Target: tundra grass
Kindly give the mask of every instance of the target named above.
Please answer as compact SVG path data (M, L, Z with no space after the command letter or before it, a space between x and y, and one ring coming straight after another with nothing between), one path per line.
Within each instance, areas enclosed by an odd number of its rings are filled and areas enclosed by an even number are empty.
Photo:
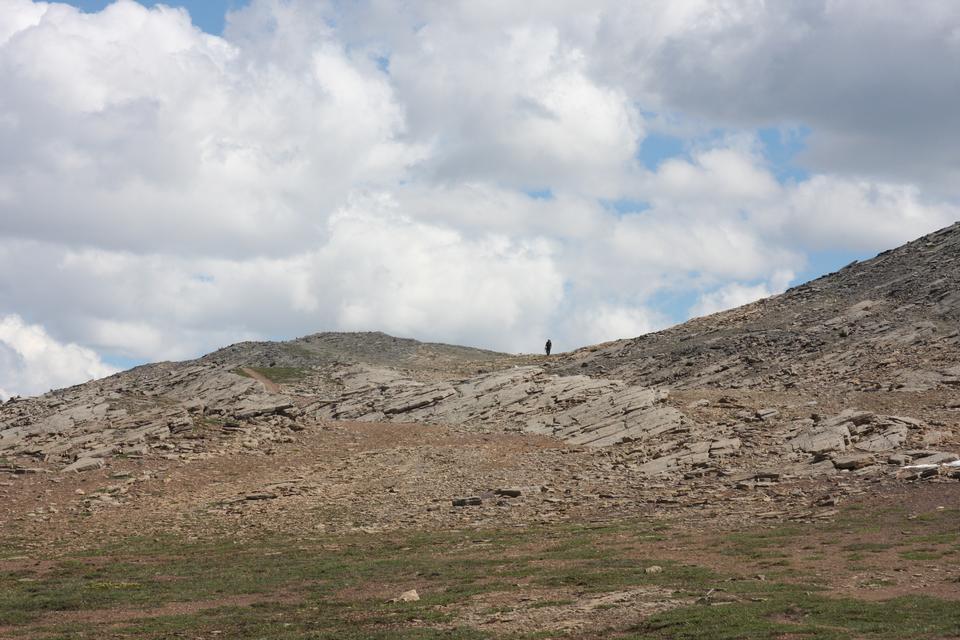
M0 565L0 636L42 638L277 638L281 640L307 638L511 638L560 637L561 633L496 634L462 613L523 615L540 607L573 606L582 599L610 593L649 593L657 600L670 599L673 608L644 618L629 605L599 605L594 612L613 625L602 634L626 638L942 638L960 635L960 605L926 596L874 602L830 597L800 570L762 580L753 575L756 566L779 556L779 550L808 544L818 529L790 526L736 534L716 534L719 555L743 560L743 572L719 572L700 563L695 553L683 561L658 556L651 550L671 533L660 523L624 522L611 525L552 525L522 529L296 537L268 535L242 539L227 535L199 541L177 536L125 538L36 565L20 560ZM933 518L918 528L913 537L935 536L937 525L949 524ZM865 554L883 549L852 540L846 546ZM418 589L419 601L390 602L408 589Z

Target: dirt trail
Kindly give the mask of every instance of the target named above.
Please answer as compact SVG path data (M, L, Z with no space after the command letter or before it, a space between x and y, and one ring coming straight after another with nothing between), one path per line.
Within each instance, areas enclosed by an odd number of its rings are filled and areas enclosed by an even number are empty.
M253 369L246 367L241 367L242 372L249 377L258 381L264 386L265 390L271 393L282 393L281 387L277 384Z

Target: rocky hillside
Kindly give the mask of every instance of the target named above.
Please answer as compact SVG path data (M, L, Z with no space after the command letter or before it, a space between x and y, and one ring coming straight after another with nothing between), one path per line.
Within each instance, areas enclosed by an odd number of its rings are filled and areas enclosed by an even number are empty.
M239 343L190 362L154 364L36 398L12 400L0 407L0 470L19 474L25 469L80 471L102 468L119 457L187 462L243 452L270 456L277 447L340 422L440 424L493 435L508 432L553 437L559 446L596 451L605 474L671 477L675 482L736 482L750 487L787 478L848 474L883 477L960 475L956 452L960 442L954 386L960 384L960 291L960 226L954 226L768 299L654 334L600 345L553 357L515 356L476 349L396 338L380 333L321 333L286 342Z
M863 262L856 262L843 269L756 303L691 321L660 332L581 349L558 361L554 371L614 377L642 385L662 385L672 388L814 389L878 391L955 388L960 382L960 222Z
M319 333L284 342L242 342L219 350L200 358L198 362L223 367L298 368L310 368L359 363L415 371L423 375L435 372L447 376L460 373L473 374L477 369L502 367L514 360L512 356L492 351L453 345L421 342L411 339L393 337L380 332Z

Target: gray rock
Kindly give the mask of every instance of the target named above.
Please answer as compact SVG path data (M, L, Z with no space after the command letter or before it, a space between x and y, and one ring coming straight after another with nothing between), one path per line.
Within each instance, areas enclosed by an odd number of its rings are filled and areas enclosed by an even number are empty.
M689 443L685 445L686 449L694 453L706 453L710 451L712 447L711 442L707 441L700 442Z
M845 450L850 439L849 430L843 424L832 428L820 431L808 431L799 435L788 443L793 449L813 454L825 453Z
M809 476L833 475L838 473L831 459L826 459L821 461L795 467L794 470L798 475Z
M256 501L277 499L279 496L278 494L270 492L258 492L244 495L244 499L248 501Z
M739 438L731 438L729 439L720 439L712 441L710 444L709 452L711 457L727 455L739 450L743 444Z
M415 602L421 600L417 590L413 589L402 593L398 596L388 601L392 603L403 602Z
M898 465L902 466L910 463L912 459L911 457L905 454L894 454L887 457L887 464Z
M106 466L105 461L101 458L82 458L62 469L62 472L82 472L92 470L100 469Z
M322 419L349 419L365 421L404 421L479 424L497 423L527 432L555 436L575 445L602 447L628 442L643 441L680 426L685 418L680 412L664 404L665 392L628 385L618 380L595 379L580 375L562 376L548 375L541 367L519 367L483 374L455 382L421 383L397 371L368 366L353 366L337 374L337 379L344 389L340 397L315 408L315 416Z
M911 464L918 465L939 464L943 464L957 461L960 457L956 454L944 452L935 452L928 455L914 459Z
M640 474L651 476L661 474L678 467L677 456L664 456L659 458L649 461L639 466L637 470Z
M855 448L864 451L880 452L893 450L901 446L906 440L908 434L906 425L900 424L896 424L888 427L881 432L863 436L854 444Z
M843 456L833 458L833 464L837 469L846 470L854 470L859 469L873 465L875 461L874 456L867 454L855 454Z

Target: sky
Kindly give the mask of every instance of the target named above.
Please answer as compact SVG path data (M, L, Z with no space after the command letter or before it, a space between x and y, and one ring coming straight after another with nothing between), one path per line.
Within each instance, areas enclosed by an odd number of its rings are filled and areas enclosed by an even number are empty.
M329 330L381 330L395 335L517 352L537 352L549 336L556 351L647 332L761 298L951 224L960 216L960 3L950 0L782 0L504 1L438 0L200 0L177 2L0 0L0 399L74 384L142 362L191 358L240 340L283 339Z
M227 12L243 8L248 4L247 0L195 0L184 2L159 2L155 0L144 1L140 0L140 4L146 7L154 7L159 4L187 10L193 24L204 32L215 35L222 35L226 22L226 16ZM72 0L66 3L77 8L86 13L96 13L101 11L113 2L113 0Z

